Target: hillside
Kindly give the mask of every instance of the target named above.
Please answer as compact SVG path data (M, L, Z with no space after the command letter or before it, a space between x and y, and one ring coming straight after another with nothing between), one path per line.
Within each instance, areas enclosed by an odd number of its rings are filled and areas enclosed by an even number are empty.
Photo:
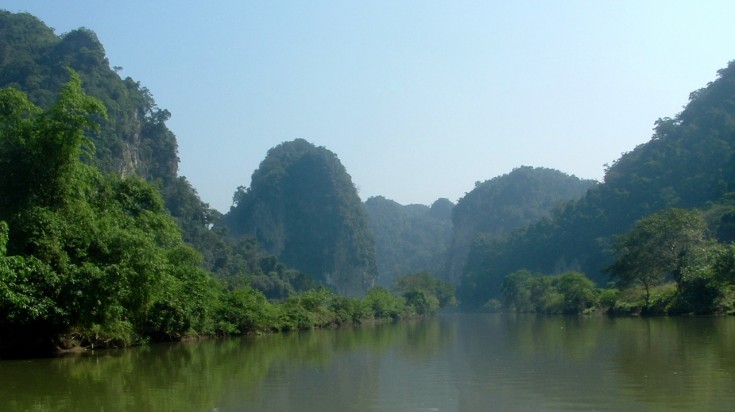
M83 28L59 35L31 14L15 14L0 10L0 87L11 87L25 92L33 103L45 109L49 108L68 78L68 68L73 70L81 77L83 90L104 103L108 116L96 130L87 130L86 135L94 146L93 155L83 160L107 173L123 176L136 175L157 184L163 193L170 211L177 218L189 241L195 241L202 236L195 234L216 218L216 213L203 202L184 178L178 176L178 160L176 136L165 125L171 113L157 106L149 90L130 77L121 78L117 69L111 68L102 45L93 31ZM186 211L175 205L187 204Z
M446 254L451 238L451 211L454 205L448 199L439 199L430 206L420 205L403 205L380 196L368 198L365 203L369 227L375 237L376 262L379 275L378 284L390 288L399 276L426 271L438 276L443 275Z
M67 67L75 70L81 77L85 92L101 100L107 109L109 117L102 125L100 131L89 135L96 148L94 164L104 171L117 173L121 175L135 174L151 181L159 179L165 183L172 181L177 175L178 163L176 138L165 125L171 113L157 107L150 92L138 82L130 78L121 78L116 70L110 68L104 48L93 31L82 27L59 36L37 18L28 14L15 14L0 10L0 86L11 86L27 93L31 101L43 108L48 108L68 78Z
M34 16L25 13L15 14L0 10L0 87L11 87L25 92L33 103L44 109L51 107L63 86L69 79L69 68L79 75L84 92L100 100L106 109L106 119L97 118L100 127L84 131L93 146L83 158L86 163L100 169L104 173L122 177L138 176L154 184L163 196L167 212L174 217L183 233L183 240L204 256L202 265L208 270L229 283L250 283L270 297L281 298L314 285L303 275L286 267L271 256L261 251L255 242L234 241L220 231L209 230L222 215L202 200L186 178L178 175L177 137L165 125L170 116L168 111L157 106L151 92L139 82L129 77L121 78L118 68L111 68L102 45L93 31L83 28L59 35Z
M247 190L242 188L234 195L237 203L224 217L223 224L236 236L250 235L255 237L264 248L287 264L311 276L316 280L334 286L341 294L363 294L374 284L376 276L375 255L373 239L367 225L366 213L351 179L335 154L322 147L317 147L301 138L272 148L252 176L251 185Z
M501 239L515 230L521 229L550 215L554 209L569 201L583 196L585 192L595 185L594 181L580 179L552 169L523 166L515 169L510 173L476 184L475 188L459 200L452 213L453 235L447 259L449 277L456 283L460 279L472 244L480 237L487 239Z
M81 29L59 36L33 16L0 12L0 357L49 355L60 351L123 346L196 336L221 336L305 329L355 323L367 319L391 319L439 310L437 305L420 304L440 301L430 293L409 288L413 302L378 288L362 300L340 297L320 287L320 283L269 255L251 238L232 239L223 227L214 227L221 215L203 203L189 182L177 174L176 139L165 125L169 112L157 108L149 92L130 78L123 80L110 66L93 31ZM347 292L364 292L374 277L372 243L364 223L364 211L348 176L332 152L316 148L302 157L284 183L294 195L296 222L310 223L298 213L325 205L333 207L329 215L313 215L317 224L306 227L309 234L336 227L339 236L333 250L335 273L332 282ZM331 191L322 192L325 175L330 177ZM356 238L364 248L343 248ZM344 224L364 228L361 232L344 230ZM308 194L316 195L320 202L308 204ZM341 275L355 273L360 277L345 280ZM323 202L327 196L339 198L335 203ZM333 212L345 220L328 220ZM316 249L330 245L315 242Z
M507 241L487 241L474 246L463 276L461 293L465 302L479 304L498 294L500 283L505 275L521 268L544 273L558 273L564 270L576 270L586 273L602 285L610 279L603 269L611 263L611 248L615 235L627 232L639 218L670 208L699 208L707 211L711 230L722 240L732 240L733 204L735 184L735 63L731 63L719 72L716 80L690 94L687 106L676 117L657 120L654 134L649 141L622 156L606 172L604 182L591 190L583 197L554 212L551 217L533 225Z

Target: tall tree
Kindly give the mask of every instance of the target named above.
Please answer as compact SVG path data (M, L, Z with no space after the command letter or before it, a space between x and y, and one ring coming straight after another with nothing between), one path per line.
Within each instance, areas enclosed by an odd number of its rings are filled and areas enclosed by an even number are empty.
M8 89L0 90L0 170L0 219L7 222L0 224L0 338L0 353L5 347L37 342L49 342L55 335L73 334L88 343L115 342L125 345L145 337L175 337L191 331L204 332L213 330L207 309L212 306L216 287L207 273L200 268L201 256L182 242L180 231L168 213L157 189L135 176L124 178L113 175L103 175L96 169L81 162L80 157L85 140L84 133L105 112L102 104L82 91L80 79L71 71L71 79L63 88L58 100L47 111L36 108L22 93Z
M33 204L49 206L58 205L74 188L73 180L81 151L85 143L91 150L91 144L84 135L84 129L96 127L94 115L106 116L106 110L100 101L85 94L81 87L81 80L75 72L70 71L71 80L64 86L57 102L47 112L42 112L30 102L23 93L11 88L0 90L0 121L4 125L0 129L1 149L0 166L0 190L7 195L0 202L0 213L12 213L13 208L24 207Z
M702 213L698 210L671 209L653 214L637 221L632 229L618 237L613 248L617 259L608 269L623 285L638 283L644 287L646 306L650 305L651 289L668 278L676 282L680 289L684 269L689 261L696 259L697 255L705 252L707 226Z

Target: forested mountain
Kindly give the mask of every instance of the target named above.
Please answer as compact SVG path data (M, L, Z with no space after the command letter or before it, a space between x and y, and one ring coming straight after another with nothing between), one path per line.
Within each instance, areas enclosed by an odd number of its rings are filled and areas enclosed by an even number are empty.
M72 69L79 75L84 92L99 99L105 105L107 117L99 120L99 127L85 132L93 147L84 162L121 177L137 175L156 185L163 195L166 209L176 220L183 233L184 241L193 246L204 256L204 267L229 282L250 283L271 297L281 298L314 285L299 272L288 268L263 251L252 241L234 241L221 231L209 230L221 216L201 199L185 177L177 175L178 159L176 137L165 124L171 113L157 106L149 90L131 78L121 78L117 68L111 68L103 47L92 30L82 28L57 36L52 29L30 14L15 14L0 10L0 87L11 87L26 92L30 100L42 108L49 108L55 101L63 85L69 78L68 69Z
M169 204L187 204L186 211L175 208L170 212L182 221L184 231L197 230L194 226L203 226L211 222L216 213L200 200L197 194L183 177L177 177L178 159L176 138L165 123L171 115L168 111L158 108L150 92L131 78L121 78L116 70L111 69L103 47L92 30L81 28L58 36L42 22L30 14L15 14L0 10L0 86L16 88L28 94L30 100L42 108L49 108L68 78L68 69L72 69L80 76L84 92L103 101L108 115L97 130L86 132L94 148L94 155L84 160L106 172L121 176L136 175L157 184L163 192Z
M550 215L553 209L571 200L579 198L597 182L577 178L552 169L522 166L507 174L476 184L475 188L459 200L452 213L453 229L453 236L447 259L448 267L447 271L454 282L458 282L462 274L471 245L480 237L486 240L503 238L515 230L521 229Z
M263 252L253 238L233 239L222 226L212 228L221 215L207 206L185 178L177 176L176 140L165 124L169 112L158 109L147 91L130 78L122 80L110 66L94 33L84 28L59 36L31 15L0 12L0 357L48 354L71 349L121 346L201 335L222 335L304 329L432 313L453 300L452 288L425 275L403 279L399 297L382 288L372 289L362 300L338 296L322 287L320 283ZM318 273L349 293L364 292L375 277L373 243L366 227L363 207L349 178L334 154L303 142L283 146L293 162L281 159L289 172L274 181L271 174L256 175L253 194L277 181L284 184L282 201L296 209L282 208L289 229L285 251L317 260L331 253L332 261L323 265L334 272ZM241 204L261 204L259 199L241 192ZM279 173L278 167L262 167L263 172Z
M110 68L103 46L91 30L81 28L58 36L48 27L36 18L28 14L15 14L0 10L0 85L14 87L27 93L32 102L43 108L48 108L60 91L62 84L68 80L67 67L75 70L81 77L85 92L101 100L107 109L108 119L101 126L101 130L90 135L96 148L94 164L104 170L122 175L135 174L151 181L160 179L165 183L176 178L178 165L176 138L164 124L171 113L157 107L149 91L131 78L122 79L116 71Z
M443 277L446 253L451 237L451 212L454 205L447 199L439 199L430 206L420 205L402 205L381 196L368 198L365 203L369 227L375 237L376 259L378 274L378 284L390 288L399 276L420 272L430 272L437 276Z
M376 276L375 253L373 238L368 228L366 213L350 177L335 154L323 147L316 147L302 138L273 147L252 176L251 185L248 189L240 188L235 195L236 204L223 219L223 223L237 236L252 235L269 252L277 256L286 264L310 275L318 281L332 285L342 294L362 294L374 284Z
M609 276L602 270L612 263L611 250L615 235L628 231L639 218L670 208L700 208L706 211L711 229L722 240L732 241L735 192L735 74L735 63L731 63L719 72L716 80L690 94L687 106L676 117L658 119L652 139L620 157L606 172L604 183L593 188L582 198L554 212L552 216L531 226L508 241L488 241L473 248L464 274L461 291L463 301L480 305L499 292L500 283L505 275L521 268L543 273L558 273L564 270L582 271L600 283L605 283Z

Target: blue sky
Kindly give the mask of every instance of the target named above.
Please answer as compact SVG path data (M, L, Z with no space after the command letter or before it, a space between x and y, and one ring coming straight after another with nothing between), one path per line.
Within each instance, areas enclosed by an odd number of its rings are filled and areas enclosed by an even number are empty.
M455 202L479 182L506 173L521 165L550 167L584 178L602 179L606 165L650 138L656 118L675 116L688 101L688 94L715 79L716 71L735 58L735 1L648 1L644 0L548 1L124 1L2 0L0 7L13 12L29 11L61 34L82 26L94 30L103 44L112 66L122 66L121 76L130 76L150 89L158 105L173 113L168 125L179 141L180 171L195 187L204 201L226 213L237 185L249 186L250 177L271 146L301 137L335 152L348 170L363 199L379 194L402 203L430 203L442 196Z

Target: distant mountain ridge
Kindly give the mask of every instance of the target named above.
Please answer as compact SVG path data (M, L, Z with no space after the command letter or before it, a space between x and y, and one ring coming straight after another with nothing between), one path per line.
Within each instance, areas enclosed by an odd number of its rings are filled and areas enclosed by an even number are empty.
M366 199L365 206L368 217L368 223L375 239L377 268L379 273L378 284L390 288L398 277L419 272L429 272L443 278L446 255L451 238L452 229L451 214L453 203L447 199L439 199L430 206L422 205L401 205L380 195Z

